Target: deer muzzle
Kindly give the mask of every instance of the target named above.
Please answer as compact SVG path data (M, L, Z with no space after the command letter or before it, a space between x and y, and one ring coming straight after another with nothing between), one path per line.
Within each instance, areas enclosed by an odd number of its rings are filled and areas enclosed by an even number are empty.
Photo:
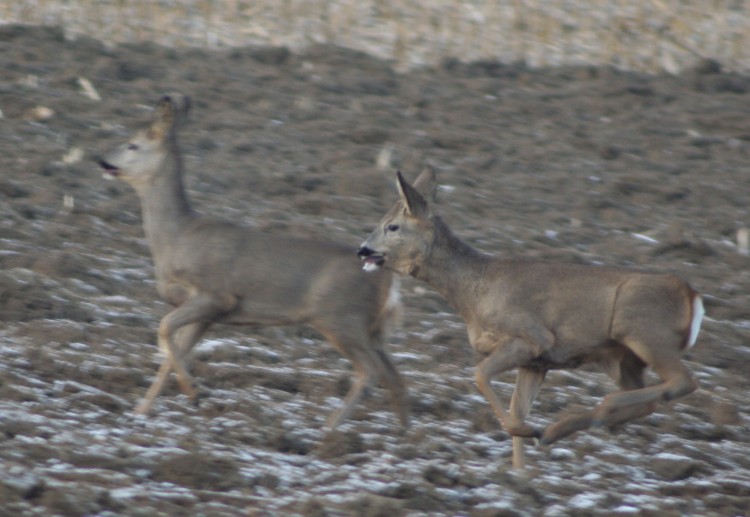
M110 178L118 177L120 173L120 169L117 167L111 164L104 159L100 157L97 161L99 166L102 168L105 177Z
M366 271L374 271L382 267L385 261L385 256L381 253L375 251L368 247L363 245L358 251L357 254L363 262L363 269Z

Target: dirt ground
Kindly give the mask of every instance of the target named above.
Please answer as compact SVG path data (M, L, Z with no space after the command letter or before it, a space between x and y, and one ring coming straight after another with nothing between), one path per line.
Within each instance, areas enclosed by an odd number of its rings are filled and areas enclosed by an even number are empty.
M245 48L216 52L141 44L112 47L84 38L67 42L58 29L0 26L0 516L469 515L485 516L548 515L750 515L750 417L748 397L750 362L750 259L736 244L737 231L750 225L750 80L708 63L679 76L647 76L600 68L528 69L522 65L446 62L440 67L398 74L385 62L339 48L318 46L298 56L280 48ZM190 193L198 210L278 233L315 236L350 243L353 251L395 200L394 170L413 178L426 162L435 167L440 184L439 211L458 234L486 251L592 264L628 265L681 274L706 296L707 316L698 344L686 356L701 385L698 391L626 426L577 434L548 448L528 446L529 468L523 473L510 471L510 441L473 385L474 356L459 318L435 292L409 278L403 282L404 323L392 338L391 353L409 385L414 426L401 434L382 390L376 388L335 436L324 437L321 426L348 388L350 365L313 331L304 327L259 329L215 328L197 350L191 369L209 395L193 408L173 384L156 403L156 414L149 419L131 414L158 367L155 330L167 307L157 299L136 196L126 184L104 180L91 158L124 141L129 131L144 123L160 93L177 90L193 97L193 115L181 134ZM591 406L615 387L605 375L589 371L550 373L529 420L543 427L567 412ZM507 403L515 376L499 376L495 388ZM101 101L84 94L81 77L93 85Z

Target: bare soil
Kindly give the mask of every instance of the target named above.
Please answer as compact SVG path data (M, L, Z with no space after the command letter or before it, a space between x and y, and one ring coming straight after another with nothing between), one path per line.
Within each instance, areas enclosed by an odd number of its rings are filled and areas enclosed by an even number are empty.
M640 75L604 68L530 69L522 65L445 62L441 66L397 74L390 64L346 49L320 45L297 55L282 48L244 48L222 51L164 48L149 44L110 46L84 37L68 42L56 28L0 27L0 476L0 516L463 515L748 515L750 496L750 381L750 260L736 245L736 232L749 224L750 81L708 62L682 75ZM155 328L168 307L157 299L136 196L126 184L104 181L92 160L146 121L159 94L175 89L191 96L195 107L182 135L189 191L198 210L271 231L351 242L352 252L396 199L392 173L398 168L411 178L428 162L438 170L440 212L459 235L486 251L592 264L627 265L681 274L705 295L708 315L698 344L686 356L702 387L685 399L660 406L656 414L614 429L594 429L545 448L529 447L530 467L523 473L510 471L510 442L473 386L474 357L460 319L435 292L408 278L403 284L404 324L393 336L392 353L409 384L414 424L402 434L381 390L377 388L335 436L324 437L321 426L348 388L350 365L309 328L259 329L215 328L197 350L191 368L209 395L195 408L171 385L149 419L131 414L158 367ZM532 423L545 426L567 412L591 406L615 387L602 373L580 371L551 373L533 409ZM499 376L496 390L509 401L514 375ZM89 79L102 100L85 95L79 78Z

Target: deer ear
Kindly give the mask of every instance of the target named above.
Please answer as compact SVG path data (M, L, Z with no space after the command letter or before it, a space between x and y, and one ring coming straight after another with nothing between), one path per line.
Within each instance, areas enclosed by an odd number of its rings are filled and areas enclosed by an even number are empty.
M189 97L177 93L173 94L166 94L157 102L154 112L151 125L149 129L149 136L156 139L164 139L181 125L187 117L190 107L190 101Z
M427 202L420 192L407 182L406 181L400 171L397 171L397 186L400 198L404 206L406 211L409 215L426 217L429 212L428 204Z
M436 199L437 187L436 177L434 169L427 164L414 182L413 187L430 203L434 203Z
M175 92L164 95L163 100L167 100L170 102L175 119L174 120L175 127L180 127L187 119L191 106L191 100L189 96Z

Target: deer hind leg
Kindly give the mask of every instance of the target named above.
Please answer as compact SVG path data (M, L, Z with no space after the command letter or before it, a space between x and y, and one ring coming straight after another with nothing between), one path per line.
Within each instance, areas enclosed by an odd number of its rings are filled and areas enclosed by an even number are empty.
M697 383L692 374L682 361L680 355L679 346L669 346L670 341L661 341L667 345L657 346L638 340L628 340L624 343L642 362L651 367L663 382L652 386L618 392L608 395L594 411L594 423L606 425L627 421L629 415L642 416L651 413L655 409L656 403L663 400L668 401L687 395L697 389Z
M180 387L183 392L194 400L197 398L197 392L193 386L193 381L185 365L185 357L207 329L212 319L226 310L226 305L209 296L198 296L190 299L169 313L161 320L158 333L158 339L159 347L166 352L166 356L162 363L152 384L141 402L136 409L136 413L145 414L149 412L155 399L162 391L170 373L173 369L177 376Z
M361 369L355 366L354 380L344 400L342 407L333 413L327 420L325 426L329 432L334 430L344 421L350 417L354 408L362 399L366 391L372 384L372 374L366 370Z
M636 390L644 387L644 375L645 363L629 350L624 348L622 357L618 357L604 364L605 371L616 381L622 390ZM564 418L546 428L540 442L545 445L552 443L575 432L586 429L598 424L604 425L606 422L597 422L595 418L595 410L580 413ZM655 404L622 409L618 414L620 418L607 421L606 425L614 425L620 422L646 415L654 410Z
M410 415L407 389L402 377L396 368L387 352L383 349L375 347L374 352L380 363L379 374L382 384L387 388L391 405L395 414L396 414L403 429L408 429L410 426Z
M398 418L403 430L410 428L410 413L407 389L403 378L398 371L386 349L389 321L381 321L374 328L370 328L368 332L368 350L372 350L371 358L380 386L387 390L390 403L394 413Z
M510 405L510 413L513 418L522 423L528 415L534 400L542 384L546 374L545 370L526 368L522 367L518 369L516 385L512 397ZM520 469L525 467L524 442L526 439L520 436L513 436L512 441L512 464L513 468Z
M524 437L540 437L540 431L524 423L519 416L529 396L522 392L518 397L518 410L507 414L501 401L491 386L491 380L494 375L522 366L534 358L534 353L526 342L519 339L515 339L494 349L491 353L478 364L475 373L475 380L479 390L487 400L504 429L513 436ZM529 399L528 403L529 407L531 403Z
M549 444L582 429L602 425L611 426L650 414L655 410L657 402L664 400L671 400L688 394L698 387L691 373L682 362L676 348L664 347L657 349L642 342L631 340L624 344L630 350L624 357L620 367L618 382L622 390L608 395L591 411L564 419L547 428L541 440L542 444ZM663 381L659 384L644 388L643 371L647 365L651 366Z
M334 412L327 420L325 425L329 432L333 430L351 415L354 408L362 399L367 389L372 385L376 375L374 364L378 360L374 357L374 353L366 348L367 340L364 332L358 332L354 333L350 330L345 330L338 326L334 330L333 326L324 327L316 325L318 329L337 350L352 363L354 371L354 379L341 408Z
M354 408L361 400L369 387L379 380L389 392L389 397L395 412L404 428L409 427L409 409L406 386L401 376L384 348L384 334L382 329L368 330L368 324L358 315L352 315L348 318L342 316L338 313L335 321L321 321L313 324L338 351L352 363L354 371L354 379L341 408L330 416L326 424L329 431L334 429L351 415Z
M617 369L612 376L617 382L621 389L625 391L630 391L644 388L645 384L644 373L646 367L645 363L641 360L632 352L628 351L619 364ZM639 405L622 407L618 412L609 415L606 421L597 421L595 418L591 425L599 425L614 426L620 423L645 416L653 412L656 408L656 402Z

